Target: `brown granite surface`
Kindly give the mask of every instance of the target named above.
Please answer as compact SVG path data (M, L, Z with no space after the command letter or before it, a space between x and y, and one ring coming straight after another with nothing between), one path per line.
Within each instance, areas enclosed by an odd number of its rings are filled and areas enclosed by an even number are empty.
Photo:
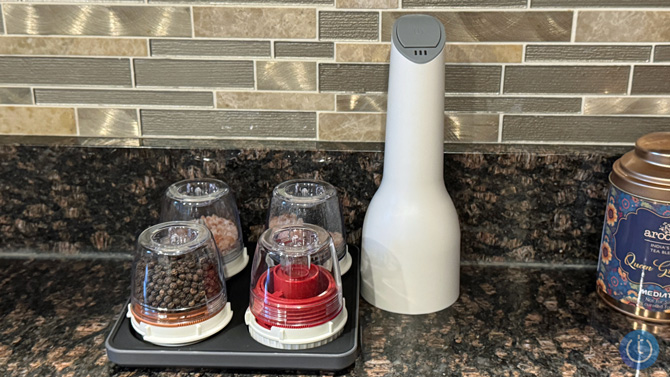
M383 153L372 152L296 150L298 143L293 143L288 150L246 149L179 149L62 147L0 145L0 253L16 252L73 254L96 253L128 253L133 249L136 238L143 229L157 222L161 196L171 183L190 177L214 177L226 181L235 193L240 211L245 239L253 242L263 228L272 188L284 180L309 177L325 180L339 188L350 243L358 244L366 208L382 177ZM494 146L479 152L467 145L461 152L445 154L445 183L457 209L462 224L462 260L596 264L603 221L608 174L615 159L629 148L601 148L576 147L572 149L544 148L503 149Z
M386 313L362 302L360 317L362 332L361 353L352 367L340 374L353 376L635 376L635 371L624 365L619 357L618 346L624 335L641 325L599 304L595 294L595 269L590 267L545 269L484 266L466 266L462 268L461 297L451 308L431 315L409 316ZM0 263L0 291L3 297L0 309L0 376L219 376L248 375L243 371L164 369L138 369L119 367L109 362L105 354L104 341L128 294L130 262L120 260L78 260L74 259L38 260L2 259ZM654 332L660 345L660 357L654 365L638 374L642 376L667 377L670 369L670 330L666 328L646 329ZM274 372L252 371L255 376L275 376ZM296 372L282 372L278 375L292 375Z

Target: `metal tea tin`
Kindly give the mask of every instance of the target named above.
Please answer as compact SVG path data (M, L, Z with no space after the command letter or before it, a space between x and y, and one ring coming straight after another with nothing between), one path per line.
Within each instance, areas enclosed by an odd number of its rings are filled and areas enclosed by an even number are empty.
M634 150L627 153L614 163L609 179L611 184L609 190L598 265L597 292L604 301L616 309L630 315L647 320L659 322L670 322L670 132L661 132L646 135L637 140Z

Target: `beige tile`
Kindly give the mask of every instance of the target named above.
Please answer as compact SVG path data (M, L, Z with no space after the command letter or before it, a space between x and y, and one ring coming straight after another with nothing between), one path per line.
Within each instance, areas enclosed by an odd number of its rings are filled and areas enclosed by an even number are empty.
M76 135L76 129L74 109L66 108L21 107L0 107L0 134L42 135Z
M147 56L147 42L143 39L94 38L69 38L47 37L0 37L0 54L25 55L74 55L97 56Z
M341 62L389 62L390 54L390 44L364 44L342 43L336 43L336 61Z
M385 114L364 114L348 113L344 114L334 113L321 113L319 116L319 122L318 139L326 141L348 141L375 142L384 141L385 129Z
M194 7L193 12L195 33L196 37L222 37L245 38L273 38L278 39L285 38L304 39L316 37L316 10L312 8L259 8L237 7Z
M77 110L79 121L79 132L80 136L106 137L137 137L139 134L139 127L137 117L137 111L133 109L80 109Z
M510 44L498 45L476 44L447 44L445 47L445 58L446 62L465 63L517 63L522 61L523 49L523 45Z
M647 114L670 115L670 97L622 97L592 98L586 97L584 105L584 114Z
M288 93L266 92L217 92L216 98L217 108L234 109L261 109L284 110L334 110L334 95L330 94L314 93Z
M336 4L337 8L360 9L387 9L398 8L399 4L399 0L336 0Z
M5 4L3 8L6 25L6 33L11 34L54 35L89 35L112 36L160 36L191 37L191 15L188 7L180 6L163 7L155 6L132 6L83 4L79 5L71 4L37 4L33 5L15 4Z
M316 90L316 62L310 62L262 61L256 64L256 71L257 89L262 90L286 90L309 91Z
M447 44L445 47L445 61L457 63L459 62L470 63L513 63L522 62L523 46L514 44L497 45L475 44ZM389 62L390 52L390 44L368 44L338 43L336 47L336 60L342 62Z
M499 120L499 116L495 114L445 114L444 131L445 142L496 142L498 138Z
M579 11L576 33L576 41L581 42L665 42L670 40L670 11Z
M370 112L385 112L387 108L387 98L386 94L356 94L352 95L337 95L337 111Z

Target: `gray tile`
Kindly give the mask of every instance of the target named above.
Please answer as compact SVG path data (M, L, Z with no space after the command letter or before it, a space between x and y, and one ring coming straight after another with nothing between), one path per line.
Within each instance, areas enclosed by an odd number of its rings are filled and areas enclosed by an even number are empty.
M136 109L78 109L77 111L80 136L105 137L135 137L139 136L139 128Z
M523 42L546 41L556 42L561 41L570 42L573 11L514 11L506 12L501 12L420 12L438 18L444 25L448 41L453 42L500 41L519 41ZM395 20L404 14L411 14L416 12L382 12L382 41L390 41L392 26Z
M498 138L499 122L499 115L487 114L445 114L444 137L446 142L497 142Z
M120 6L92 5L41 5L5 4L4 8L7 32L13 34L66 35L138 36L191 36L191 20L188 7Z
M445 111L462 112L493 112L516 113L579 113L581 110L581 98L554 98L532 97L446 97L445 102Z
M67 58L16 57L0 57L0 83L15 83L39 85L83 85L90 86L97 85L127 87L131 86L130 64L128 59Z
M196 106L213 107L213 95L211 92L175 91L153 91L131 90L83 90L49 89L35 89L36 102L39 104L92 104L115 105L148 106Z
M334 54L334 44L331 42L284 42L276 41L274 47L275 53L275 57L303 57L326 58L333 58Z
M389 68L388 64L319 64L319 91L343 91L363 93L364 92L383 92L387 90Z
M670 94L670 65L663 66L634 66L633 79L631 94Z
M591 7L620 7L618 8L627 7L637 8L646 7L669 7L670 3L666 0L637 0L633 1L629 0L531 0L531 7L578 7L582 8Z
M387 96L384 94L374 94L364 95L357 94L353 95L337 95L336 103L337 105L337 111L344 112L352 111L373 112L385 112L387 109Z
M355 40L378 40L379 36L379 12L350 12L328 11L321 11L319 14L319 39Z
M670 131L670 117L619 117L597 116L504 116L502 141L507 142L529 141L534 142L582 142L591 143L620 142L633 143L639 137L647 133L658 131Z
M624 66L507 66L505 72L504 93L576 93L621 94L627 91L630 67Z
M151 59L135 59L135 67L136 85L141 86L195 87L218 87L241 88L253 88L254 84L253 61L223 61Z
M182 40L154 39L150 41L151 49L151 55L156 56L247 56L270 57L271 53L271 45L269 41L253 41L221 40L217 41L209 40Z
M33 104L33 97L30 88L0 88L0 104Z
M319 64L319 76L320 90L327 91L370 92L382 92L387 90L388 78L388 64ZM501 67L484 65L446 65L445 70L445 92L498 93L500 85Z
M261 61L256 63L257 89L262 90L283 90L312 91L316 90L316 62L296 62L274 61Z
M500 66L478 65L447 65L445 68L445 92L450 93L463 93L467 92L478 93L498 93L500 89L501 72L502 68Z
M650 60L652 46L638 46L612 45L608 46L596 45L586 46L588 45L528 45L526 49L526 61L626 61L637 61L646 62Z
M527 0L403 0L402 4L403 8L422 7L521 7L525 8L527 5Z
M142 136L177 136L188 137L192 136L229 137L304 138L316 138L316 112L285 112L263 111L183 111L141 110ZM187 123L188 127L184 127Z
M670 45L657 45L655 49L654 60L656 62L669 62L670 60Z

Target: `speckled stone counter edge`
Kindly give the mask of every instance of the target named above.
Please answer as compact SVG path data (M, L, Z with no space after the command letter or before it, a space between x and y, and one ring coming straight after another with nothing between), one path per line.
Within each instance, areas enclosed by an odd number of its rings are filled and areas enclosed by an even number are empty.
M226 181L236 194L246 241L254 241L262 230L272 188L282 181L293 178L315 178L328 181L338 187L350 243L359 244L365 210L382 178L383 153L362 149L320 150L302 149L296 144L293 149L283 149L274 144L231 142L253 148L233 148L226 143L210 148L187 149L180 147L166 148L14 144L19 138L0 138L0 218L0 254L21 251L67 255L94 253L131 253L137 236L144 228L157 222L160 198L169 184L181 179L195 177L214 177ZM459 214L463 238L462 259L468 261L592 264L596 261L604 211L607 176L615 159L630 148L618 147L478 145L479 151L466 151L445 153L445 182Z

